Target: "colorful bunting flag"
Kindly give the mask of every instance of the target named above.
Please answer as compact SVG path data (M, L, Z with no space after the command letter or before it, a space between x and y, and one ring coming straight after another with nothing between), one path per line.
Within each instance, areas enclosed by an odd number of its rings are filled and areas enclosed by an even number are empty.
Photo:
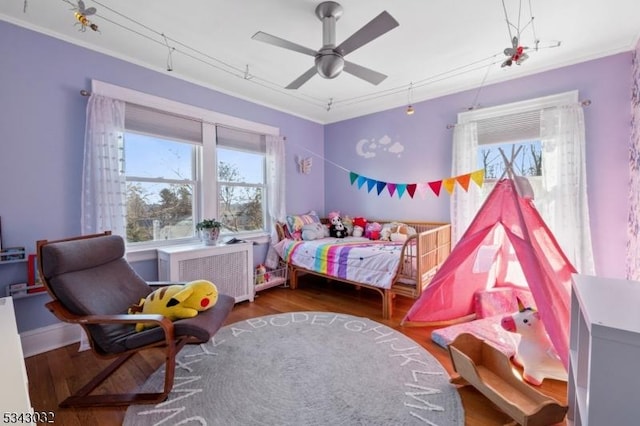
M455 177L456 181L460 184L465 191L467 193L470 181L470 174L464 174L466 175L462 175Z
M440 195L442 187L450 194L454 192L456 181L467 193L471 180L478 186L482 187L484 180L484 169L480 169L470 173L435 181L415 183L395 183L387 182L366 177L354 172L349 172L349 177L351 185L357 184L359 190L366 184L369 194L375 187L378 196L380 196L386 188L391 198L397 193L399 199L406 193L413 199L417 191L423 200L428 187L436 196Z
M440 181L436 181L430 182L428 184L437 197L438 195L439 197L442 184L442 183L441 179Z
M449 194L452 194L455 187L456 178L448 178L442 180L442 184Z

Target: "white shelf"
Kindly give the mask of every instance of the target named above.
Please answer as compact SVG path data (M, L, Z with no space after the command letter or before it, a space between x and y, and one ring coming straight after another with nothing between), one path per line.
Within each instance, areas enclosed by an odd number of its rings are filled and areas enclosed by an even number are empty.
M0 387L0 399L3 411L8 412L26 413L32 411L28 389L28 378L26 371L20 337L17 330L14 307L11 296L6 298L0 298L0 337L2 338L3 348L0 352L0 375L2 378L2 384Z
M640 301L640 282L604 278L582 275L574 275L572 286L571 326L570 347L570 376L568 386L569 418L576 426L612 424L618 425L637 424L637 420L640 416L640 406L637 402L637 385L640 381L640 370L636 367L640 356L640 311L637 306Z

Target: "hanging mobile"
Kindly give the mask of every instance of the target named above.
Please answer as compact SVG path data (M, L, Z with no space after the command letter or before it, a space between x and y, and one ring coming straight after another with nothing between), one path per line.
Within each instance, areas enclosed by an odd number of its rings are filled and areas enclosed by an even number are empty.
M76 19L80 25L81 26L80 31L85 32L87 27L91 28L94 31L98 31L98 26L90 21L87 17L96 13L96 7L85 8L84 0L78 0L77 5L75 9L74 15Z

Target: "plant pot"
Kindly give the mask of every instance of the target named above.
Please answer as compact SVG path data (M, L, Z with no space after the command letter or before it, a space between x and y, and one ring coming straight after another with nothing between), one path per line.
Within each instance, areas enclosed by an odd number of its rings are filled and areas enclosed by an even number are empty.
M201 239L205 245L216 245L219 237L220 229L221 228L206 228L201 230L200 229L200 233Z

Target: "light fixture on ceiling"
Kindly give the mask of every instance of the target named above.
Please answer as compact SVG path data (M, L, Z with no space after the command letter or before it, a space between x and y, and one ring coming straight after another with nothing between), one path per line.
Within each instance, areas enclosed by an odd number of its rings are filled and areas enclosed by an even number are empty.
M408 91L408 105L406 110L406 114L408 115L412 115L415 113L415 109L414 108L412 105L412 92L413 84L411 81Z

